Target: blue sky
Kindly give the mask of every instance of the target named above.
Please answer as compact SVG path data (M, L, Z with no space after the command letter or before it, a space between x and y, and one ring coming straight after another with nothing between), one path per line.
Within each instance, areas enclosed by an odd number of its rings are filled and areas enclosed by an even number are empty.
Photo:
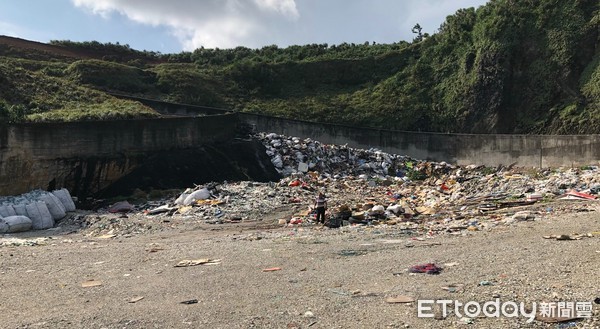
M488 0L169 0L1 0L0 5L0 34L43 42L51 40L95 41L127 44L136 49L172 53L199 48L230 48L238 46L257 48L273 44L283 47L296 44L325 43L331 44L372 42L387 43L412 39L411 27L417 22L429 33L435 32L445 18L460 8L475 7L485 4Z

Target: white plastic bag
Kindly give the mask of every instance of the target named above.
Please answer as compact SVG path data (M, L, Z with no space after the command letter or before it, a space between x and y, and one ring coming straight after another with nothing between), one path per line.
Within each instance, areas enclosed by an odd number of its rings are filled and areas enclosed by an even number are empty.
M210 198L210 193L208 189L204 188L193 192L188 196L186 198L184 202L184 205L189 205L198 200L204 200Z
M184 203L186 199L189 195L189 193L183 193L175 200L175 204L180 205L184 205Z
M404 211L403 207L399 205L389 205L386 210L391 212L395 214L403 213Z

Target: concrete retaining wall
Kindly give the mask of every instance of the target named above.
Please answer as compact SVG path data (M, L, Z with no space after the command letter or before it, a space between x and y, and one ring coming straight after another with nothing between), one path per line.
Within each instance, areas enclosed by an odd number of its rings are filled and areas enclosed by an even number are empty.
M181 118L64 123L22 124L0 126L0 195L11 195L23 193L35 188L50 189L57 187L66 187L75 195L95 194L142 164L149 154L159 151L192 148L221 141L228 141L234 138L239 123L235 114L191 118Z
M256 131L272 132L304 138L310 138L331 144L347 144L352 147L365 148L378 148L391 153L406 155L419 159L438 161L444 161L461 165L474 164L491 166L515 164L522 167L549 167L595 165L600 163L600 135L580 135L574 136L564 135L501 135L449 134L397 131L350 127L341 125L323 124L244 113L240 113L240 119L252 125Z

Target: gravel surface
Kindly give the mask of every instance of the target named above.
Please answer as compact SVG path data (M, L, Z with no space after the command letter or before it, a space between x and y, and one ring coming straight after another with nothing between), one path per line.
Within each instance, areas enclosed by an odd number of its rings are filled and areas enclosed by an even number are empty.
M391 304L386 302L387 297L406 296L416 299L448 299L462 302L494 300L524 302L592 301L600 296L600 234L600 218L596 211L546 216L535 221L526 221L482 231L467 231L431 236L414 234L397 226L365 226L330 229L314 226L292 227L277 225L276 218L287 214L273 213L262 221L215 225L177 222L153 223L166 226L161 230L146 230L141 234L92 236L84 229L73 229L65 226L50 230L0 236L0 327L7 328L464 328L600 328L600 305L594 304L592 318L558 324L548 324L535 320L528 324L525 317L461 319L451 312L445 319L423 319L417 317L417 303ZM431 262L444 268L439 275L408 273L409 266ZM220 260L213 264L184 267L174 267L183 259L203 259ZM549 235L591 234L578 240L543 239ZM463 287L454 293L441 288L452 284ZM196 299L198 303L182 304L182 302ZM486 280L492 285L480 285Z

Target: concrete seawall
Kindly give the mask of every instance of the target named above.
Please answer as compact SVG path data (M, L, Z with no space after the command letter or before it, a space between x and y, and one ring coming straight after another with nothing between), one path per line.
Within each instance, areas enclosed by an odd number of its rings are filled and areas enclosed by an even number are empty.
M510 135L490 134L486 135L433 133L398 131L351 127L342 125L324 124L245 113L239 113L241 120L252 125L256 131L272 132L304 138L310 138L331 144L347 144L352 147L365 148L378 148L387 152L410 156L418 159L448 162L461 165L474 164L491 166L515 164L524 167L549 167L595 165L600 163L600 135Z
M57 187L66 187L75 195L85 195L97 193L144 163L151 154L162 151L196 148L204 145L232 140L239 125L235 114L192 118L181 118L65 123L20 124L0 126L0 195L10 195L22 193L35 188L50 189Z

